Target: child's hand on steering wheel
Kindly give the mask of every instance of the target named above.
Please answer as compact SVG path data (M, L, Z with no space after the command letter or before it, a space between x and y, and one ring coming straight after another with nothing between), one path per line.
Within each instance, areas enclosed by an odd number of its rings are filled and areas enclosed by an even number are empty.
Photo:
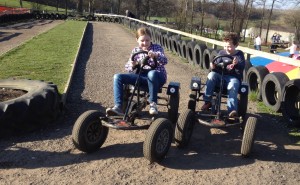
M152 58L157 58L158 56L158 54L152 51L149 51L148 54L149 57Z
M133 67L135 66L139 63L136 61L131 61L132 68Z
M235 57L234 56L232 63L233 64L228 65L227 68L228 70L232 70L234 67L238 62L237 58Z

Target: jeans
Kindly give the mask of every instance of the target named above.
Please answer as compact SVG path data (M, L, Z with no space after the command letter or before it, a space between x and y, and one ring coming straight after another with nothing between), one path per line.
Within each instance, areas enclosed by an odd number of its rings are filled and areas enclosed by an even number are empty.
M240 81L236 78L231 76L225 75L223 77L224 82L224 86L225 88L227 84L227 91L228 95L227 102L227 107L229 112L233 111L233 110L237 111L238 109L238 100L237 98L240 85ZM206 84L205 93L203 97L203 100L207 102L210 102L212 98L212 97L215 87L219 87L220 86L221 74L211 71L208 75L208 78Z
M255 49L261 51L261 45L255 45Z
M160 88L165 84L165 80L163 74L155 70L152 70L147 73L142 73L139 80L140 87L148 88L149 90L149 101L150 103L154 102L157 103L157 95ZM138 75L139 74L130 73L126 73L128 74L115 74L114 77L114 82L113 86L114 92L114 102L115 106L122 107L123 87L124 84L129 84L134 85L137 79Z

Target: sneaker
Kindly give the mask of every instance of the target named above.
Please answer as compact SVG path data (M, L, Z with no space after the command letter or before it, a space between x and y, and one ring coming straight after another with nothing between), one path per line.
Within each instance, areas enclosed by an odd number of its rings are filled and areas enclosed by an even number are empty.
M237 111L234 110L230 112L228 116L230 118L238 117L237 116Z
M212 106L211 102L205 102L205 103L201 108L202 111L207 111L210 110L208 109L212 107Z
M158 114L157 105L155 102L154 102L150 103L150 105L149 114L154 115L154 114Z
M120 108L116 106L112 107L114 108L107 108L106 110L106 114L109 116L123 116L124 115L121 108Z

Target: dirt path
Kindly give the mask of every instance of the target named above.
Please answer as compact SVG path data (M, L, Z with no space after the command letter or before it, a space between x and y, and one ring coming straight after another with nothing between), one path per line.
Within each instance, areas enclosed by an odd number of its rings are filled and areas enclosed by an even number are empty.
M0 25L0 56L10 50L31 39L35 36L49 30L50 29L54 27L63 22L64 21L58 20L54 20L56 21L50 20L31 20L33 21L24 22L8 26L2 27Z
M112 85L113 74L122 71L131 50L136 44L134 36L125 28L117 24L96 22L89 25L83 47L73 79L67 101L67 108L65 116L58 123L41 131L19 137L0 140L0 184L171 184L253 184L300 184L299 174L300 146L295 144L295 140L287 135L287 129L281 117L257 114L254 103L249 108L249 113L259 118L256 141L254 145L253 155L248 158L243 158L239 155L241 143L241 134L238 128L232 128L227 130L211 129L196 124L189 146L183 150L178 150L173 144L166 158L161 164L150 164L143 156L142 147L146 131L122 131L110 130L108 138L100 150L92 154L87 155L74 148L71 139L72 126L80 114L89 109L97 109L102 111L113 104ZM187 107L190 78L195 75L205 77L206 74L195 68L181 62L180 58L166 51L169 61L167 68L169 80L181 82L180 113Z

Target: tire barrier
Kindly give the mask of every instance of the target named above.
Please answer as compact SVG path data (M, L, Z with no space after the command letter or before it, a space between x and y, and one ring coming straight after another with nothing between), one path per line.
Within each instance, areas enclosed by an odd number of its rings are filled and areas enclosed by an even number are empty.
M32 80L22 79L18 80L10 79L6 79L4 80L0 80L0 87L4 89L10 89L22 90L25 94L19 97L12 99L6 101L0 102L0 137L5 137L13 135L32 131L36 129L41 128L57 119L62 112L62 105L60 96L57 89L56 85L37 80Z
M163 38L164 36L164 45L163 45L167 50L171 51L169 40L169 37L172 35L168 33L164 34Z
M262 100L262 82L265 76L269 73L268 69L264 66L255 66L251 67L250 67L247 73L246 81L249 85L250 91L252 91L256 92L258 101L259 100Z
M35 19L48 20L64 20L68 18L69 17L73 17L75 16L62 14L56 13L57 14L51 13L52 14L45 13L35 12L34 14L33 12L33 16ZM91 15L90 14L88 17L85 18L88 19L96 20L96 18Z
M178 54L178 40L180 40L180 36L176 35L178 36L174 35L173 35L171 40L171 44L172 50L174 53Z
M202 64L203 58L203 51L208 47L204 44L196 44L194 48L194 57L193 55L194 64L200 67L201 68L203 68Z
M161 32L159 36L159 40L161 41L159 41L161 46L164 47L164 33Z
M31 13L26 13L24 14L5 14L0 16L0 21L1 23L5 23L14 22L20 20L24 20L31 19L35 17L35 15Z
M300 125L300 79L295 79L289 81L284 85L282 94L282 98L281 102L282 102L281 108L283 117L285 118L288 124L298 126Z
M181 44L182 40L177 40L177 44L176 42L177 46L177 52L178 56L182 57L182 51Z
M196 44L196 43L195 41L191 41L187 43L187 48L186 46L187 52L186 50L187 55L187 59L190 64L195 65L194 61L193 57L194 59L194 48Z
M180 45L180 46L182 53L181 57L185 59L187 59L187 43L190 41L182 40L181 44Z
M287 81L288 83L289 79L286 74L285 74L281 72L272 72L274 73L270 73L265 76L262 83L262 99L265 105L272 109L273 111L278 112L281 110L281 103L283 88Z
M206 48L203 52L202 65L203 69L204 69L208 71L210 70L211 57L211 53L213 50L209 48Z
M168 35L167 38L167 47L169 51L173 52L172 43L172 34L166 34Z
M155 29L153 29L153 34L154 38L153 38L155 43L162 45L161 43L161 39L159 38L161 38L161 34L159 30ZM151 30L151 27L150 28Z

